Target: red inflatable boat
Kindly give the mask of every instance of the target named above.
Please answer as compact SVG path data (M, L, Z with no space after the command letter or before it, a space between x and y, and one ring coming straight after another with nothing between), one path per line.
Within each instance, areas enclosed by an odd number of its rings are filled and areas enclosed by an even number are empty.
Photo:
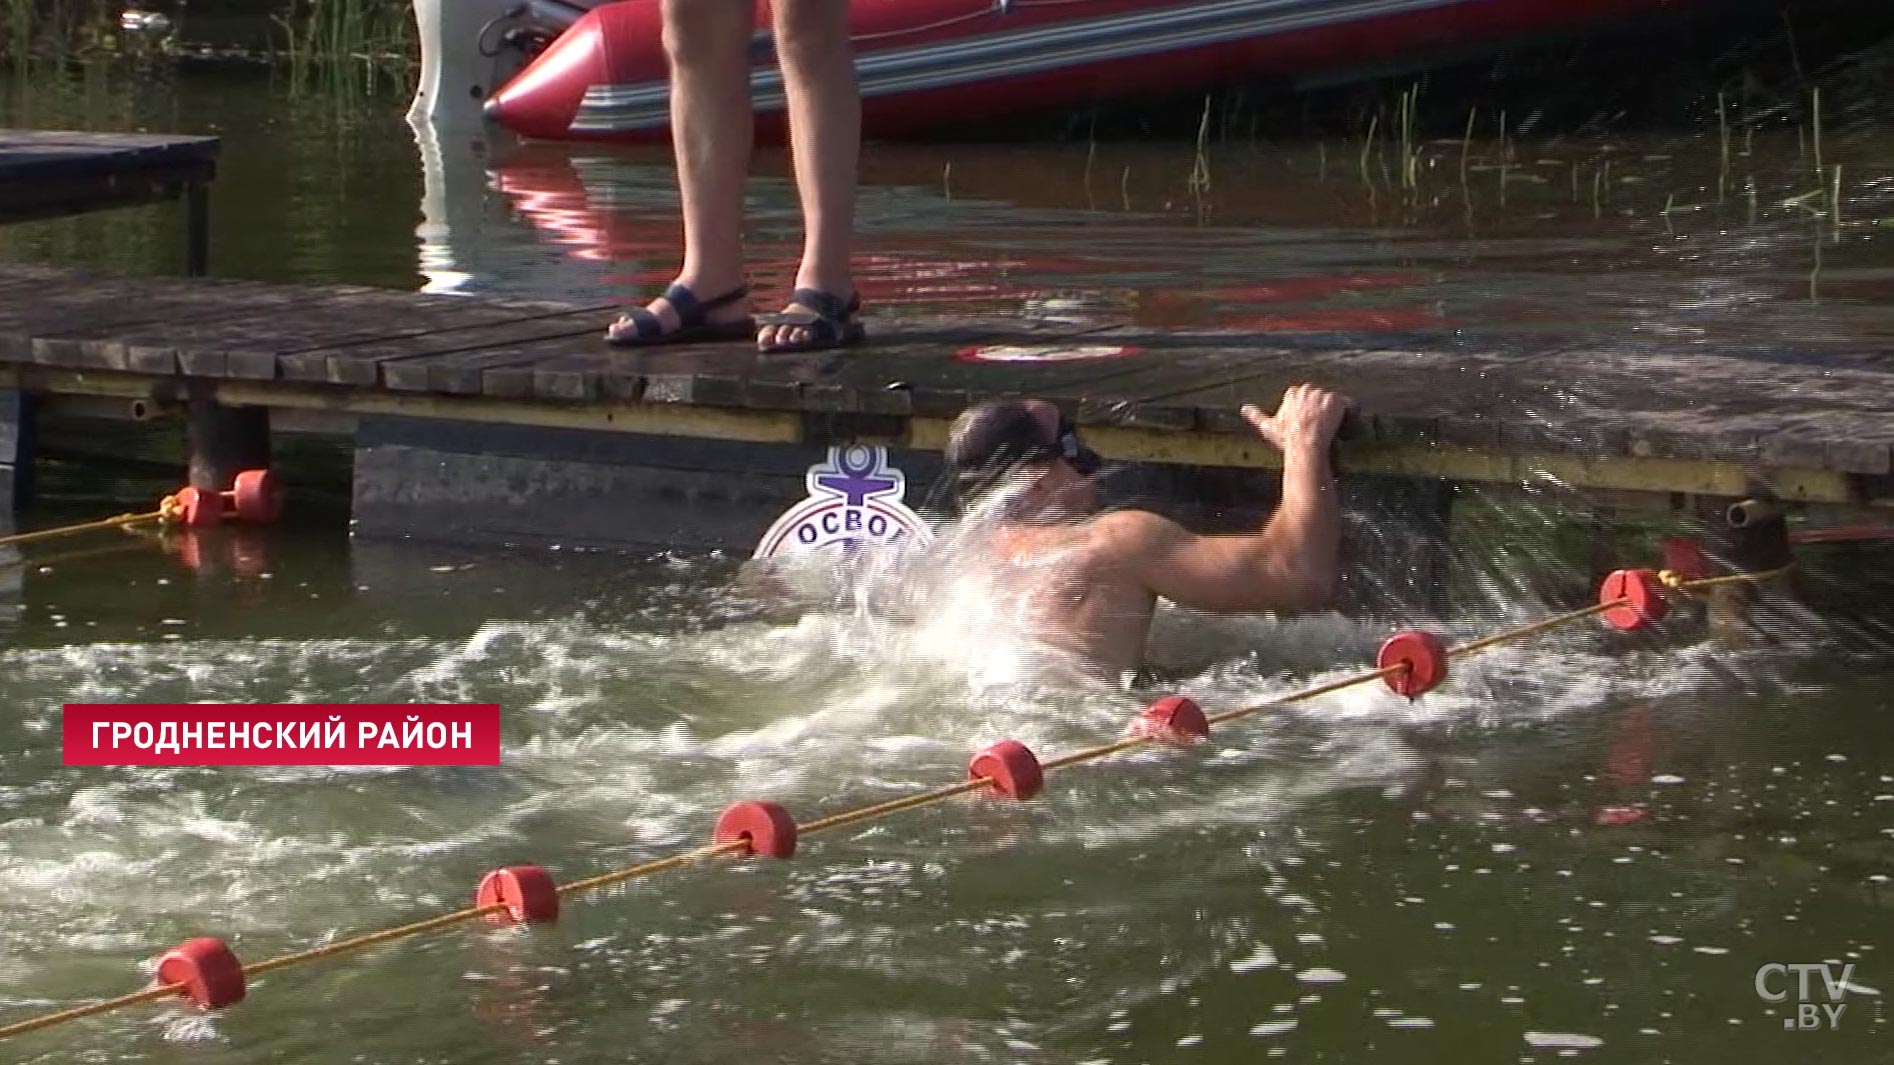
M1529 36L1569 31L1690 0L855 0L852 18L867 135L889 137L950 123L962 124L1122 97L1193 90L1250 78L1279 77L1290 83L1361 76L1462 58L1474 50ZM622 0L594 7L557 35L529 66L487 98L487 118L528 138L657 141L667 137L668 103L659 0ZM752 91L763 137L781 137L783 90L770 47L767 4L760 4Z

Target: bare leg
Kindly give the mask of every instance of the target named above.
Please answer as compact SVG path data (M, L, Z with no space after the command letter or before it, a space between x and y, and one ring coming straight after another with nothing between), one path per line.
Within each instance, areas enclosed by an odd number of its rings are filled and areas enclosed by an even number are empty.
M818 289L846 300L854 295L851 260L861 130L860 101L848 32L849 0L777 0L775 7L775 37L786 88L793 163L805 225L805 244L795 286ZM794 326L766 326L759 335L760 344L795 344L808 340L809 330ZM808 310L792 303L790 310Z
M754 137L749 91L749 43L754 21L754 0L663 0L664 42L671 68L671 116L682 203L685 254L677 280L701 298L710 300L743 284L742 222L745 184ZM747 300L710 312L709 322L735 321L751 314ZM659 299L648 305L667 332L677 328L678 318L667 300Z

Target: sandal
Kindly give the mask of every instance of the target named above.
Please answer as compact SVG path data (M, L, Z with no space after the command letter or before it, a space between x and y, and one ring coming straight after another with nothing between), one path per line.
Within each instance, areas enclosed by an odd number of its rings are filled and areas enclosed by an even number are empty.
M608 328L605 341L613 346L634 347L736 339L754 334L757 327L755 319L750 316L725 322L710 322L707 317L716 310L736 303L749 295L750 288L744 285L711 299L700 301L687 286L672 283L661 296L673 306L679 325L667 332L659 315L642 306L630 309Z
M821 351L857 344L866 339L866 330L855 316L862 310L859 292L845 302L839 297L816 289L798 288L792 292L789 302L811 308L805 311L788 311L757 316L759 326L784 326L805 328L811 335L798 342L759 343L759 349L763 354Z

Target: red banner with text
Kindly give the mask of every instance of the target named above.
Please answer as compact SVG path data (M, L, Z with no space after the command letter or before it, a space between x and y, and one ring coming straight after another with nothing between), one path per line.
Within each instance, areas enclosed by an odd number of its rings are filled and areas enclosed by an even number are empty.
M211 765L498 765L500 753L500 708L498 704L65 704L63 718L64 765L206 766Z

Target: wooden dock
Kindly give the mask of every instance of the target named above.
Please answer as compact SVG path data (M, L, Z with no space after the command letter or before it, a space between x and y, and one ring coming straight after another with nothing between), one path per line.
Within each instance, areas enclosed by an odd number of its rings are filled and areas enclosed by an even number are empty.
M23 130L0 130L0 224L10 223L181 199L185 205L185 274L199 277L207 272L209 249L209 187L215 175L221 143L214 137Z
M1360 413L1339 453L1344 474L1529 487L1664 500L1738 498L1761 486L1790 501L1852 509L1894 508L1894 361L1883 357L1669 351L1436 349L1200 330L1154 330L1126 322L872 320L873 344L838 354L760 357L746 344L620 352L599 340L614 306L421 295L348 286L288 287L234 280L90 277L43 267L0 266L0 400L95 412L138 404L143 412L186 408L202 441L255 435L274 424L356 434L358 519L365 530L465 532L469 538L747 548L771 514L802 494L802 473L834 443L885 443L919 490L931 481L950 420L970 403L995 395L1044 395L1068 409L1106 457L1156 469L1267 470L1277 457L1238 422L1241 403L1272 404L1287 384L1310 379L1354 396ZM0 448L27 449L31 433L0 424ZM207 454L198 479L226 476ZM975 361L975 353L1027 361Z

